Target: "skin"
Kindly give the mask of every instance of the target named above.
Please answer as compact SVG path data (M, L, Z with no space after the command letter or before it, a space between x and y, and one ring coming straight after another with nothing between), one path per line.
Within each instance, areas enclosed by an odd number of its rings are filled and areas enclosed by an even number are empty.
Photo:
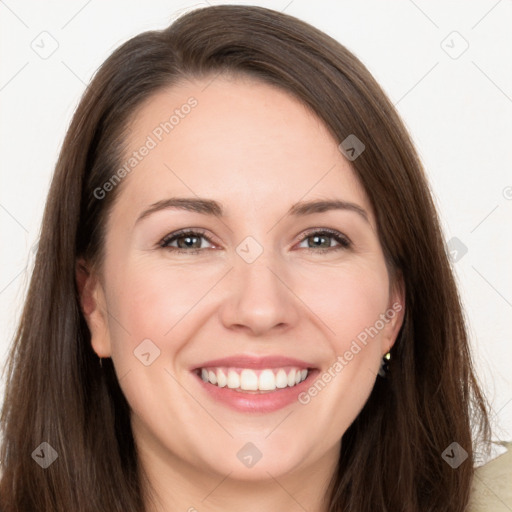
M152 96L138 111L128 132L128 154L142 146L155 127L194 95L199 104L124 178L106 228L106 256L99 271L82 261L88 272L77 272L85 316L91 332L93 350L100 356L112 358L121 387L132 409L132 427L142 464L155 490L154 502L147 497L148 511L167 511L325 511L324 493L337 464L341 436L360 412L374 384L382 356L392 347L404 318L402 286L391 287L371 205L359 181L329 131L316 116L288 93L253 79L225 76L182 83ZM324 371L349 349L353 340L398 301L403 309L306 405L296 403L275 412L263 414L237 412L207 397L188 368L206 360L238 354L282 355L304 359ZM223 219L183 210L165 209L136 222L140 214L154 203L172 196L216 199L227 212ZM351 210L336 210L295 218L285 214L298 200L339 199L357 204L367 212L369 222ZM179 254L158 245L165 236L182 228L203 228L211 241L201 238L195 241L201 248L199 254ZM322 254L307 230L335 229L350 239L352 247L344 248L331 236L322 241L331 250ZM143 339L151 339L161 352L151 365L145 367L133 354ZM235 250L247 236L253 237L264 251L253 263L247 263ZM249 441L263 453L259 462L249 469L235 455Z

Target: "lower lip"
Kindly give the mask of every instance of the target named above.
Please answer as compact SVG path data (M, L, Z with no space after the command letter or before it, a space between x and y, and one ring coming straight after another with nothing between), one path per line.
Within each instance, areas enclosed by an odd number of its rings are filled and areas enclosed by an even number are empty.
M317 369L310 370L306 379L293 387L279 388L272 392L258 393L247 393L235 390L225 387L219 387L203 381L201 377L194 372L192 372L208 396L222 403L235 410L242 412L267 413L276 411L298 401L298 395L306 390L319 372Z

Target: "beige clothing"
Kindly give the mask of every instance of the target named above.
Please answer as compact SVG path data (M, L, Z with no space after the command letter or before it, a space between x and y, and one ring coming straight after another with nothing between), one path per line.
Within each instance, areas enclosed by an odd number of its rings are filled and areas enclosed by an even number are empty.
M473 484L472 496L468 512L512 512L512 443L502 443L507 449L507 451L488 463L476 469Z

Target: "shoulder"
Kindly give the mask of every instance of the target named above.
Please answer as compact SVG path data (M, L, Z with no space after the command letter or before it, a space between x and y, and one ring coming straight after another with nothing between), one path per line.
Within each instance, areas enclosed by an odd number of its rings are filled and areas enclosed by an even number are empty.
M507 451L488 463L480 467L476 468L473 482L470 502L468 512L506 512L512 510L512 442L503 443Z

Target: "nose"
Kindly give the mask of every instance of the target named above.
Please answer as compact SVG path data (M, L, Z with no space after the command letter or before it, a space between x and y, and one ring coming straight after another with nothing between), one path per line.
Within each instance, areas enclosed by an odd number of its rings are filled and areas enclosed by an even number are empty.
M293 285L289 282L291 279L283 264L279 264L268 251L262 254L256 261L249 263L239 256L235 258L234 268L229 273L225 282L226 290L225 298L220 309L221 320L226 328L232 330L245 331L255 336L261 336L276 331L283 331L292 327L300 318L298 309L301 302L293 291Z

